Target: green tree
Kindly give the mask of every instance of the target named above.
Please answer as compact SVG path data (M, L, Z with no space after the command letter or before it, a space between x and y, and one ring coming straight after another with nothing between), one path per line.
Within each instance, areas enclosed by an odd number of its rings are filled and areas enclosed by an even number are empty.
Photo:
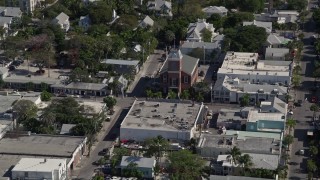
M112 6L110 6L107 2L101 1L100 1L96 3L91 3L91 7L89 9L89 14L90 18L94 24L106 24L112 21Z
M111 161L111 165L114 169L117 165L119 165L123 156L130 156L131 154L129 150L125 148L115 148L113 152L114 156L113 154Z
M247 52L258 52L262 46L263 46L267 39L267 34L265 29L254 25L250 25L248 26L242 26L237 29L237 33L233 36L229 34L226 34L226 37L231 39L230 50L234 51Z
M201 92L199 92L196 94L196 98L195 96L196 101L201 102L205 101L204 100L204 98Z
M249 94L245 94L245 95L241 97L240 102L241 106L248 106L250 102L250 98Z
M183 90L180 96L181 99L189 99L190 98L190 94L188 90Z
M312 157L316 157L314 156L318 155L318 148L315 146L310 146L309 149L310 152Z
M147 88L146 93L147 98L152 98L154 94L152 91L153 90L148 89Z
M169 154L168 157L170 163L169 167L170 173L170 179L186 179L184 180L191 179L196 179L201 176L201 170L203 169L204 165L204 161L196 154L192 154L190 151L186 150L182 150L180 151L176 151Z
M205 28L201 31L201 35L204 42L211 42L212 36L212 32L209 30Z
M306 0L287 0L287 9L290 10L296 10L301 11L305 10L308 4L308 1Z
M207 22L213 24L213 26L217 29L218 29L222 28L224 19L218 14L212 14L207 20Z
M319 110L319 106L317 104L313 104L310 106L310 110L313 111L313 117L315 117L316 112L320 111Z
M103 100L105 104L106 102L106 106L110 109L114 109L112 108L116 105L117 101L115 98L108 96L109 97L105 97Z
M13 106L13 111L16 112L18 121L21 122L25 121L26 120L31 118L35 118L37 115L38 108L37 107L32 101L28 100L21 99L23 100L18 100Z
M292 128L293 130L296 124L296 121L292 118L288 118L286 124L286 125L289 130L289 134L291 134Z
M252 158L249 154L245 154L241 156L240 156L238 161L242 168L243 168L243 172L247 171L245 170L248 169L253 165Z
M257 13L263 12L262 11L264 7L264 2L266 1L262 0L242 0L237 2L239 2L239 4L238 4L242 12L243 11Z
M289 148L292 143L294 142L294 137L291 135L286 135L283 140L283 144L285 145Z
M146 155L150 157L155 156L156 156L159 161L161 157L164 152L164 151L168 150L169 146L169 142L164 138L161 136L156 136L158 137L147 139L145 142L145 143L148 148L146 152Z
M297 74L293 74L292 81L293 86L296 88L300 86L301 82L301 76Z
M44 92L43 90L40 97L42 101L50 101L52 96L52 94L44 90Z
M168 92L168 98L171 99L176 99L177 95L177 93L176 93L170 89Z
M307 167L309 179L313 179L313 176L314 174L317 170L318 169L315 161L309 159L308 161L307 159Z
M237 163L238 165L239 156L240 158L241 154L240 149L235 146L231 149L231 150L226 153L230 155L228 156L232 159L232 163L236 165Z
M174 40L175 36L174 32L170 31L172 30L167 30L165 33L165 40L167 44L169 44Z
M142 173L139 169L138 171L137 164L135 163L130 162L127 167L123 170L123 175L126 177L135 177L139 179L141 179L143 176L143 171Z

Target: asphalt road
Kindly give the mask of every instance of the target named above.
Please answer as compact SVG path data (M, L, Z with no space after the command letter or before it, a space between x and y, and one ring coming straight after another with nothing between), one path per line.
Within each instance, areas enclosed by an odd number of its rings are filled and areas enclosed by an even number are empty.
M133 98L117 98L117 111L113 117L111 122L106 124L105 128L102 131L100 135L100 141L96 142L96 143L92 149L90 156L84 156L81 163L81 167L77 168L73 173L73 177L76 177L80 179L91 179L92 175L94 171L98 167L92 164L94 162L100 159L102 157L97 154L105 148L111 148L112 145L116 137L118 137L120 133L120 128L119 130L120 125L127 113L130 107L133 102Z
M312 40L312 35L316 34L316 27L314 22L311 17L312 13L308 15L306 23L305 22L303 33L304 35L303 44L304 42L303 57L301 61L302 73L302 79L301 88L295 91L294 95L296 100L303 100L302 107L296 107L293 111L293 117L297 122L294 132L294 142L291 146L291 150L290 152L291 156L289 162L289 173L288 175L289 179L307 179L307 171L308 147L307 130L313 128L311 122L313 114L309 109L312 104L307 100L306 102L305 100L315 95L314 92L308 90L314 86L314 79L312 75L314 68L315 53L313 45L311 45ZM306 152L304 156L298 155L297 152L303 148ZM309 2L309 7L312 7L315 1Z
M163 50L155 50L154 54L151 54L149 58L144 64L140 71L136 76L135 80L132 83L130 87L127 92L127 95L133 97L141 97L145 96L145 88L148 86L152 86L152 83L156 81L156 77L158 76L158 73L163 63L160 58L164 52Z

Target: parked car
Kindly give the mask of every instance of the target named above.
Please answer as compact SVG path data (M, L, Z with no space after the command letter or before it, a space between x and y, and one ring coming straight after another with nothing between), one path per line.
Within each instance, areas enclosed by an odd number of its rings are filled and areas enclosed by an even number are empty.
M9 66L9 71L13 71L16 70L16 66L12 65Z

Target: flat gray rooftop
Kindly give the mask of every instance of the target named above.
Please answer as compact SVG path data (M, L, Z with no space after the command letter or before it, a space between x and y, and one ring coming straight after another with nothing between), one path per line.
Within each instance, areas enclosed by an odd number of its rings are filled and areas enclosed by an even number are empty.
M85 137L65 136L61 136L39 135L32 135L30 136L21 136L17 138L9 138L7 137L0 140L0 154L18 155L35 156L63 157L67 158L72 156L73 153L79 145L85 141Z
M262 153L269 154L278 153L279 147L279 141L272 138L247 137L243 138L244 137L239 138L235 135L213 135L203 134L200 143L199 142L200 147L219 148L231 148L235 146L239 148L242 152L249 152Z
M54 69L50 69L50 77L48 77L48 68L44 68L45 72L43 75L39 75L35 72L39 69L36 67L29 67L25 65L20 65L16 70L9 72L9 76L4 79L5 82L18 83L25 83L32 82L36 84L39 84L43 82L49 84L54 84L58 83L63 79L59 79L60 76L62 75L66 75L70 73L70 70ZM27 77L28 74L31 74L31 77Z
M199 118L204 106L200 104L195 104L193 105L189 102L176 102L168 100L150 101L142 101L136 100L133 104L130 110L121 125L121 128L128 128L149 129L172 130L172 131L181 130L188 130L194 126L199 114Z

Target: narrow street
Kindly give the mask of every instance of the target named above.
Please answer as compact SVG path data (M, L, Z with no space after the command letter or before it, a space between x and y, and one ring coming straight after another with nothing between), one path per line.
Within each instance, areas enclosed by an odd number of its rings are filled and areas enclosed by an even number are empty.
M310 90L314 85L314 80L313 76L315 55L314 47L310 44L313 40L313 35L316 34L316 27L315 23L312 19L312 12L307 16L303 31L304 37L303 42L304 44L302 58L300 64L302 70L302 74L301 87L294 92L295 101L299 100L303 101L302 107L297 107L292 111L294 112L293 117L297 123L295 127L294 134L294 142L291 146L289 165L288 166L289 170L288 175L289 179L307 179L307 171L308 149L308 144L307 133L308 129L313 128L312 123L312 118L313 112L310 111L310 107L312 103L309 102L310 98L315 95ZM298 150L305 149L305 155L298 155ZM310 1L308 6L310 10L310 8L316 2Z

